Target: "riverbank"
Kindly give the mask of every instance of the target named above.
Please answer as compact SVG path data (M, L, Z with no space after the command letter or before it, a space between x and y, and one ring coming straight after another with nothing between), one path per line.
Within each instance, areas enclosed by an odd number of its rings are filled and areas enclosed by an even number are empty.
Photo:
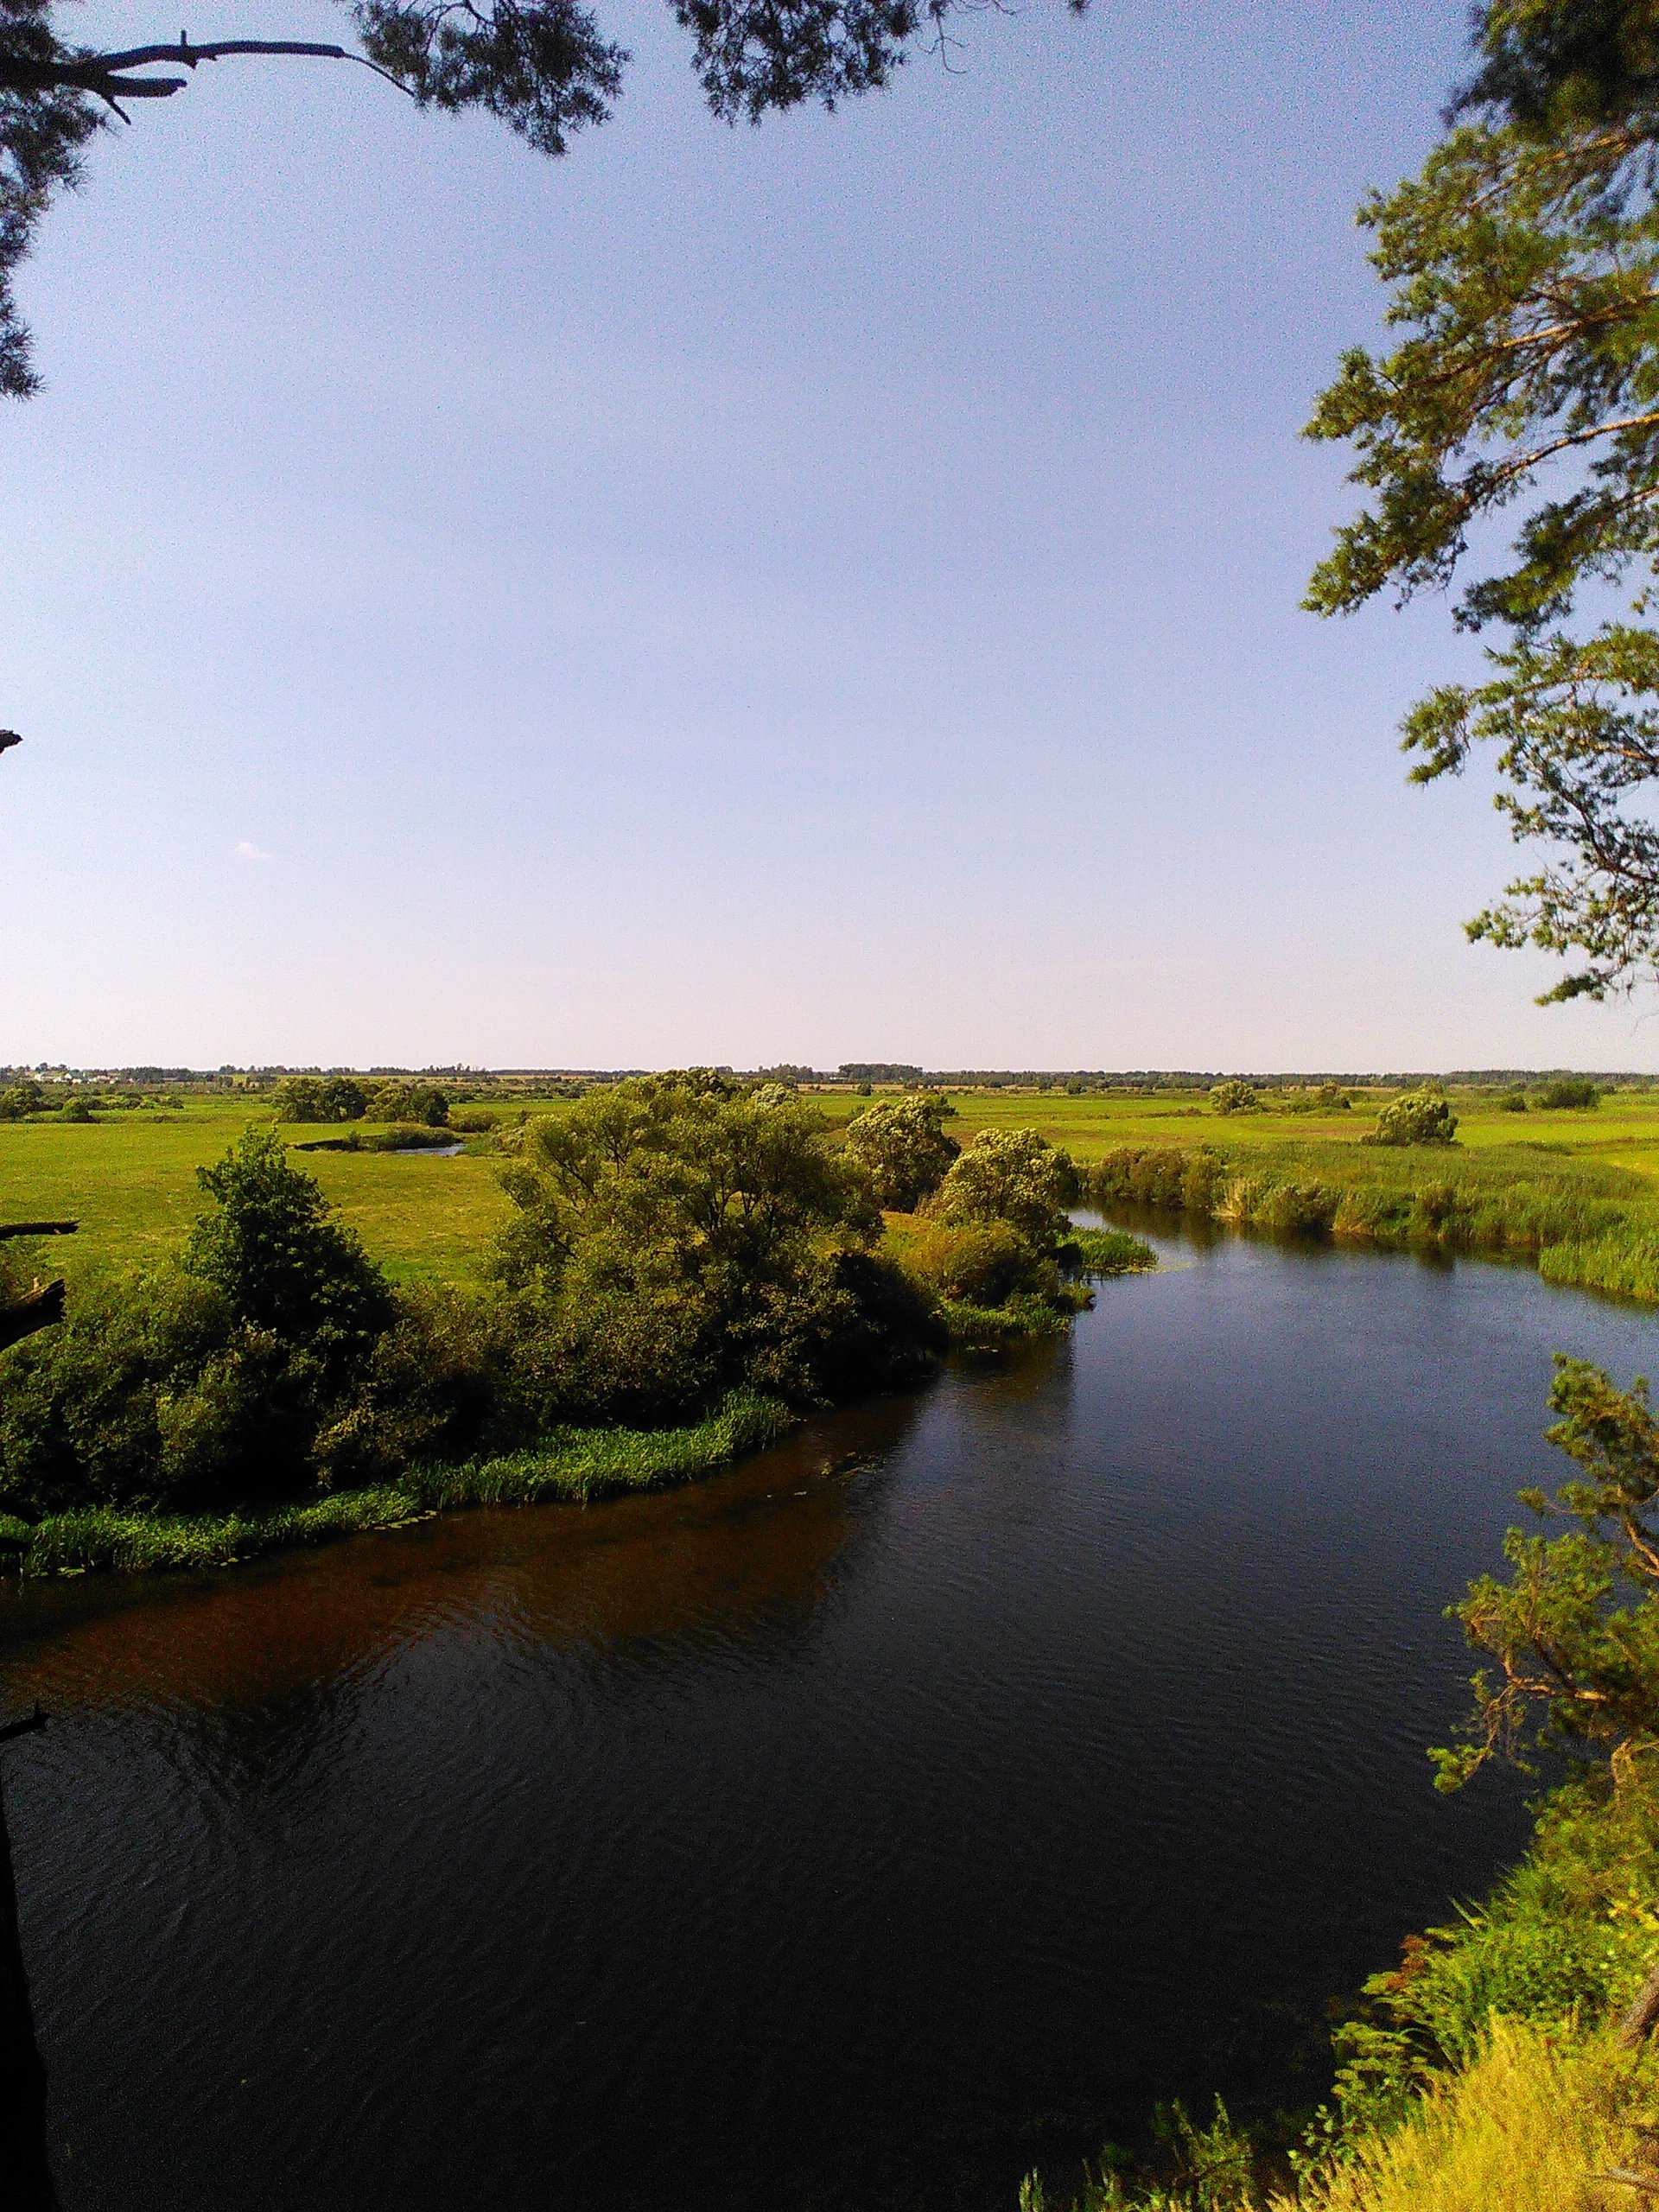
M1463 1909L1457 1921L1407 1938L1399 1966L1372 1975L1334 2030L1335 2089L1309 2123L1242 2128L1219 2107L1203 2126L1177 2109L1166 2174L1138 2185L1104 2171L1077 2193L1053 2194L1034 2173L1020 2193L1020 2212L1602 2212L1659 2194L1655 2120L1659 2109L1659 2060L1642 2003L1659 1942L1659 1789L1651 1775L1630 1774L1618 1791L1605 1771L1560 1789L1543 1802L1529 1850L1480 1906Z
M579 1503L696 1479L779 1440L798 1419L783 1402L746 1392L734 1394L708 1420L686 1427L646 1432L614 1427L564 1431L535 1450L448 1465L414 1466L399 1482L335 1492L306 1502L260 1511L154 1515L99 1506L44 1516L34 1523L0 1515L0 1554L24 1578L106 1569L126 1571L227 1567L279 1551L334 1542L352 1535L397 1529L442 1511L559 1502Z
M1528 1258L1548 1281L1659 1304L1659 1196L1631 1169L1538 1145L1505 1151L1464 1151L1460 1146L1386 1147L1315 1139L1246 1150L1224 1140L1191 1146L1119 1146L1085 1168L1086 1186L1097 1206L1131 1204L1278 1235L1322 1236L1357 1243Z

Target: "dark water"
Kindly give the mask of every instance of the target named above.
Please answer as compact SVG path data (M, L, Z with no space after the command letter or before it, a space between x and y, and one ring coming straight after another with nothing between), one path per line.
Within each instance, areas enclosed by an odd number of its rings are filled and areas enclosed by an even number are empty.
M1455 1719L1466 1661L1440 1607L1495 1552L1514 1488L1553 1471L1539 1438L1552 1347L1592 1353L1623 1375L1652 1361L1653 1323L1503 1269L1222 1242L1156 1277L1109 1284L1071 1340L1001 1372L950 1373L918 1397L842 1416L728 1477L656 1500L457 1518L224 1575L33 1587L0 1600L6 1710L42 1700L55 1725L4 1752L24 1936L53 2095L53 2139L70 2212L384 2212L441 2208L1008 2208L1019 2175L1136 2132L1155 2097L1217 2083L1242 2097L1282 2084L1310 2017L1518 1849L1525 1822L1510 1788L1437 1799L1421 1750Z

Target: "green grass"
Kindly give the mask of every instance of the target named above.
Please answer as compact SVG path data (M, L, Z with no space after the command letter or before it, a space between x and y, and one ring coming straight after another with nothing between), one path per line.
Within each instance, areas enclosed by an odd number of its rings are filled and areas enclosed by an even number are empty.
M1088 1163L1121 1148L1217 1147L1236 1178L1281 1192L1313 1188L1312 1227L1330 1190L1352 1194L1342 1231L1423 1237L1433 1226L1412 1194L1449 1182L1465 1214L1483 1214L1472 1246L1547 1255L1541 1269L1554 1280L1659 1301L1659 1092L1612 1093L1596 1111L1503 1113L1491 1093L1454 1092L1460 1124L1455 1147L1396 1152L1360 1144L1388 1093L1363 1094L1351 1112L1216 1115L1192 1092L1147 1096L957 1090L951 1132L963 1142L981 1129L1032 1125ZM249 1122L268 1117L269 1103L241 1097L188 1097L181 1110L111 1114L95 1124L0 1123L0 1218L79 1217L80 1235L43 1249L31 1263L75 1277L92 1269L156 1261L176 1249L200 1204L194 1170L215 1160ZM375 1152L305 1152L302 1162L394 1281L468 1281L508 1211L483 1139L456 1158L411 1158ZM845 1091L813 1095L814 1103L838 1125L868 1102ZM341 1134L338 1129L289 1127L283 1135L301 1144ZM1294 1216L1300 1202L1281 1195L1272 1207ZM528 1101L531 1111L559 1112L557 1103Z
M175 1253L203 1203L194 1170L215 1161L250 1123L269 1122L268 1105L218 1097L191 1099L181 1112L116 1114L97 1123L0 1122L0 1219L77 1218L79 1234L39 1249L32 1264L63 1274L73 1286L77 1276L113 1266L153 1264ZM305 1152L299 1161L394 1281L467 1280L508 1211L487 1157L467 1152L449 1159L365 1152ZM282 1132L293 1143L340 1135L340 1129L292 1125Z

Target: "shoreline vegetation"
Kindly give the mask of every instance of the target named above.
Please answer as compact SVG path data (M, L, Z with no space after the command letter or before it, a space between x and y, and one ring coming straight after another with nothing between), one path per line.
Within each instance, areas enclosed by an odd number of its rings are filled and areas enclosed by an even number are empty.
M1124 1231L1076 1228L1068 1216L1082 1185L1070 1157L1030 1128L982 1132L964 1147L945 1131L950 1107L933 1098L875 1102L842 1131L786 1087L695 1071L619 1083L497 1135L492 1116L456 1113L436 1090L383 1085L394 1121L341 1140L366 1151L404 1150L410 1135L490 1141L510 1211L470 1284L395 1286L340 1218L279 1127L247 1125L217 1165L194 1170L208 1204L165 1265L86 1277L60 1323L13 1347L0 1374L0 1564L24 1576L219 1566L469 1507L593 1500L693 1479L774 1441L798 1421L874 1391L916 1383L949 1350L983 1357L1066 1328L1103 1277L1156 1266L1152 1249ZM23 1289L25 1242L0 1249L15 1296ZM334 1084L361 1113L362 1086Z

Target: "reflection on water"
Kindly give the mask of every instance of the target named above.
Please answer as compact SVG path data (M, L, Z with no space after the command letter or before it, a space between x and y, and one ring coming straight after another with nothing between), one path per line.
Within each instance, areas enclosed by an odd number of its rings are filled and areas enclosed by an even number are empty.
M744 1467L690 1491L594 1507L464 1516L226 1574L29 1587L0 1603L7 1709L41 1700L55 1726L6 1754L19 1892L67 2205L92 2208L522 2208L1006 2206L1025 2167L1080 2156L1172 2091L1276 2085L1319 2007L1517 1848L1523 1817L1502 1786L1438 1801L1421 1751L1456 1716L1465 1661L1440 1607L1496 1551L1513 1489L1550 1471L1538 1440L1549 1351L1558 1341L1627 1371L1650 1357L1651 1325L1508 1271L1220 1240L1162 1275L1109 1284L1068 1344L818 1424Z

